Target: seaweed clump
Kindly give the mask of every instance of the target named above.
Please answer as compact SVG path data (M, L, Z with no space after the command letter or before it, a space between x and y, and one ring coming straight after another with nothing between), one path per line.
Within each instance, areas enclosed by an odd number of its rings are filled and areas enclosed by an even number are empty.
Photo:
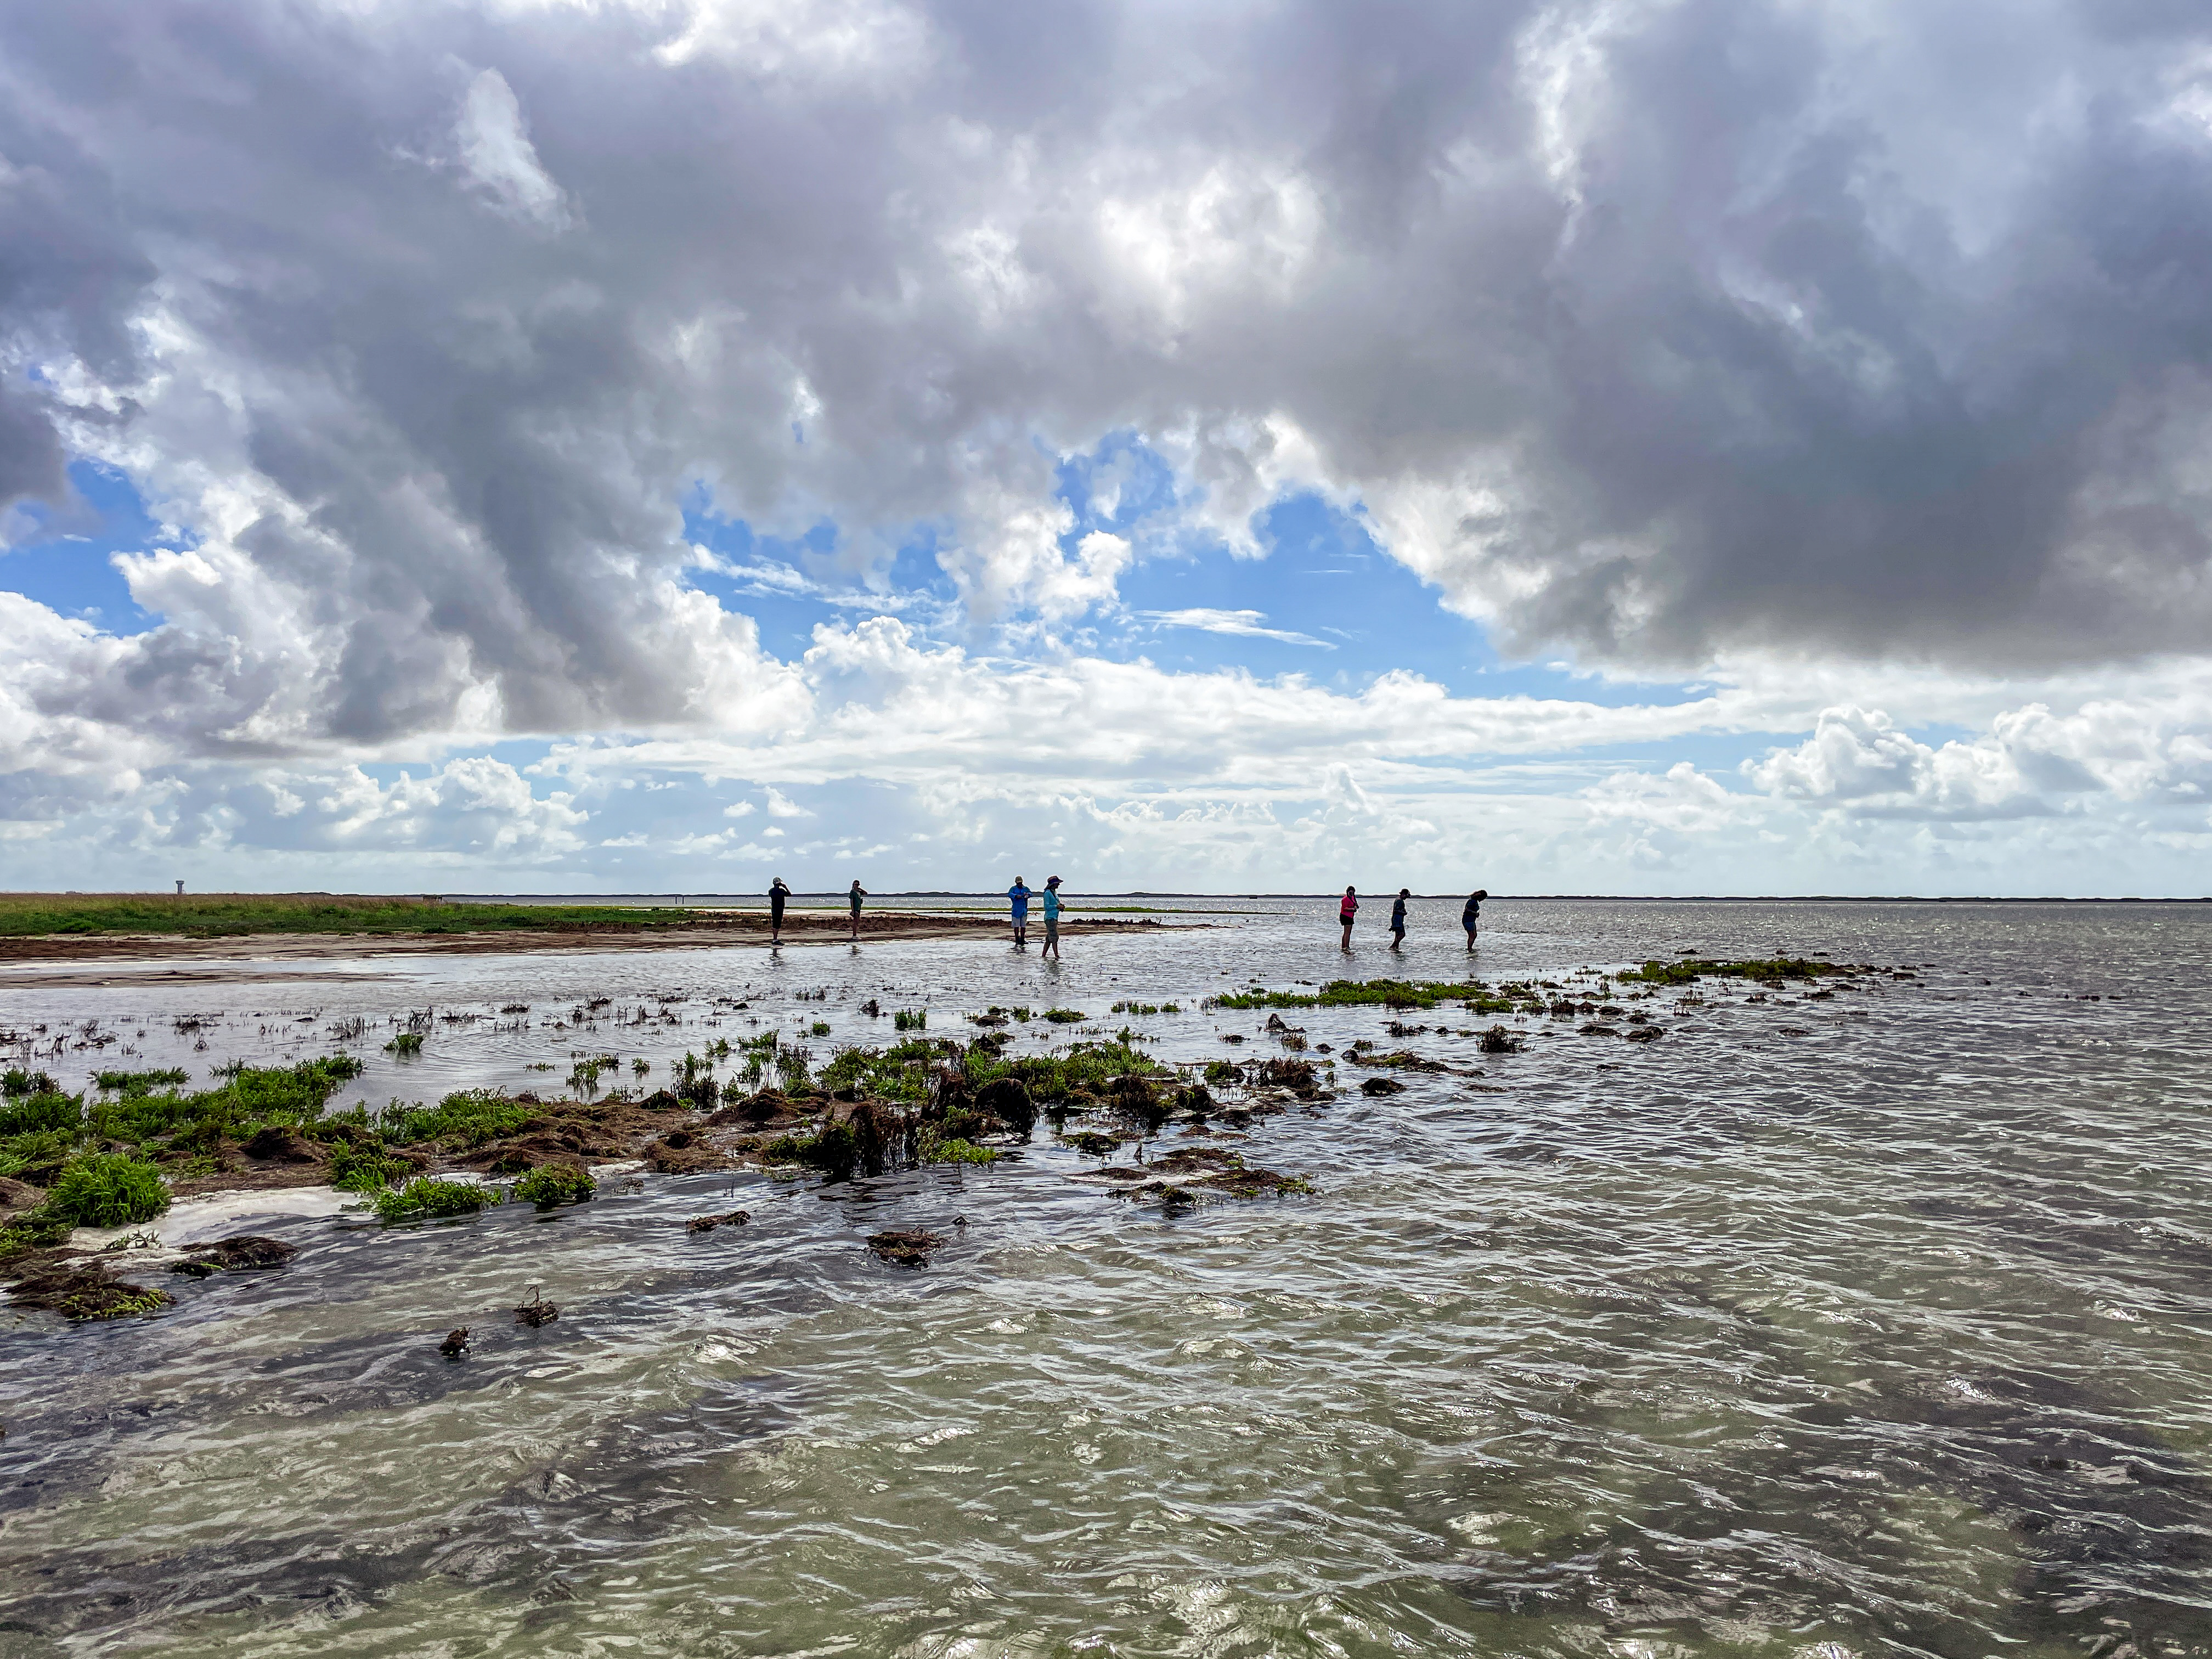
M1211 999L1209 1006L1224 1009L1245 1010L1378 1006L1397 1010L1432 1008L1441 1002L1458 1002L1477 1013L1510 1012L1515 1005L1510 996L1493 992L1483 981L1434 981L1379 979L1364 981L1340 980L1328 981L1315 991L1270 991L1260 988Z
M185 1258L170 1265L170 1273L204 1279L217 1272L275 1268L287 1264L299 1254L298 1247L283 1241L258 1235L240 1235L193 1246Z
M1860 969L1816 959L1792 958L1717 960L1692 957L1671 962L1647 961L1639 968L1621 972L1618 979L1667 986L1686 985L1705 976L1742 979L1770 984L1853 975Z
M9 1297L15 1305L58 1312L74 1321L94 1322L154 1313L173 1299L163 1291L118 1279L97 1264L56 1262L24 1275L10 1287Z
M893 1265L918 1268L927 1264L932 1254L946 1242L942 1236L921 1230L886 1230L870 1236L866 1241L869 1249L881 1260Z

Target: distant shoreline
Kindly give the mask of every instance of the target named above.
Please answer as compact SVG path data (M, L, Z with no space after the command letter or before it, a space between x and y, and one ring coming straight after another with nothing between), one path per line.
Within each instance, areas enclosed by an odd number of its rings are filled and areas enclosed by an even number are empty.
M1633 896L1571 893L1515 894L1492 891L1484 902L1729 903L2007 904L2212 904L2212 896L1943 896L1820 894ZM454 902L599 903L652 902L696 906L763 902L757 894L722 895L695 892L575 895L455 894L441 896ZM1080 901L1085 904L1119 900L1281 901L1335 902L1341 890L1322 892L1172 892L1141 890L1121 892L1084 891ZM919 899L1003 901L1004 893L919 890L872 892L873 903ZM842 906L844 893L834 891L793 893L793 904ZM1413 893L1416 900L1456 901L1467 896L1463 891ZM1380 888L1363 890L1365 898L1390 896Z

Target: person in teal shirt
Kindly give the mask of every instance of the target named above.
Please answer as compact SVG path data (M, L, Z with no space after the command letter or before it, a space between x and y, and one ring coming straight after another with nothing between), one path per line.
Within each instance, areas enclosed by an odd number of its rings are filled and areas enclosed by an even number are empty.
M1052 955L1057 959L1060 955L1059 941L1059 920L1061 909L1061 899L1059 890L1062 878L1055 874L1048 880L1042 898L1045 933L1041 955Z

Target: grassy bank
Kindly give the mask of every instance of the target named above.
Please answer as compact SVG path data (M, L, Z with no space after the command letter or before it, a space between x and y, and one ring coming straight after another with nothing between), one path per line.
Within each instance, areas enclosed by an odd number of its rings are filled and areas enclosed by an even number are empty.
M0 939L47 935L163 934L207 938L265 933L379 934L407 933L453 934L513 930L555 931L591 928L651 929L683 926L699 917L693 910L586 904L527 905L490 902L447 902L434 898L319 894L249 895L0 894Z

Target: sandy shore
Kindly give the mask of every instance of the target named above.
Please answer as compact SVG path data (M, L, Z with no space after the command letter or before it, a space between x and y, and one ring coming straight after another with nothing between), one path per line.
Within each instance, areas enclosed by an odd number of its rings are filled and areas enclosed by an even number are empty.
M512 929L466 933L264 933L207 938L177 935L50 935L0 939L0 988L216 984L272 976L267 964L304 964L283 978L353 980L363 975L311 966L397 955L573 953L693 948L766 947L771 941L766 915L733 911L672 927ZM1008 924L996 916L884 911L863 914L860 942L1003 938ZM781 934L784 945L836 945L848 939L849 919L841 912L787 912ZM1165 931L1155 921L1083 917L1066 923L1071 934ZM1042 927L1033 922L1033 944L1042 938Z

